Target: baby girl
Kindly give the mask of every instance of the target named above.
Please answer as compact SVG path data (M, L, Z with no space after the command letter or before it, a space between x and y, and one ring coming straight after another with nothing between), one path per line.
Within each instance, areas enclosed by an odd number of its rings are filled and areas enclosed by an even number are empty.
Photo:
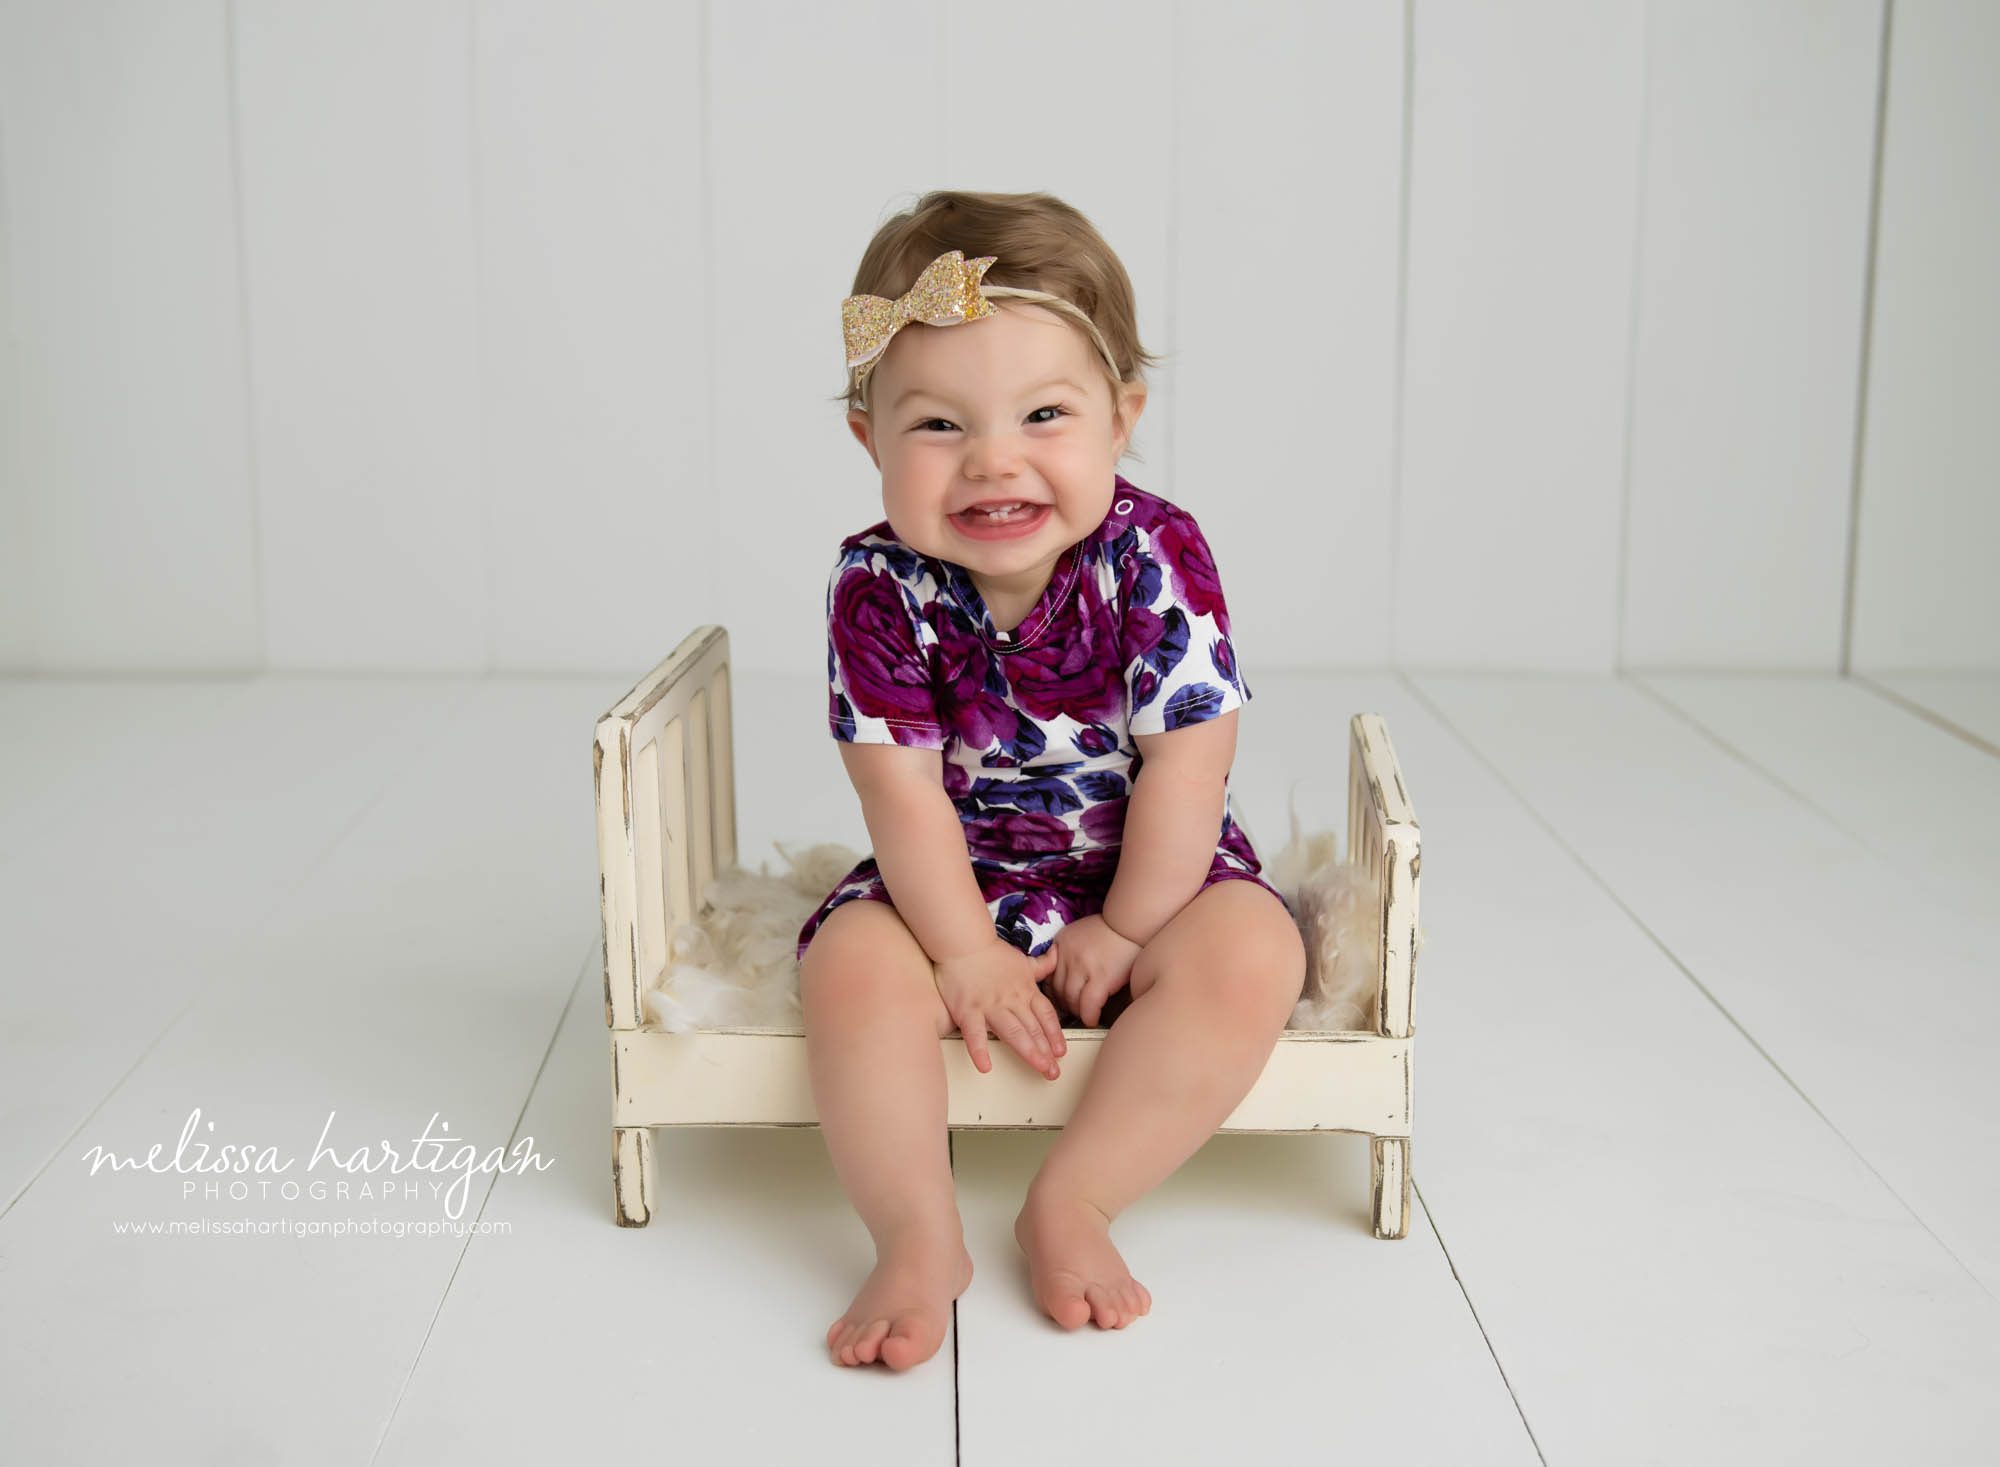
M885 519L844 539L827 585L829 720L874 847L808 918L799 936L800 982L813 1099L835 1171L877 1246L877 1265L825 1340L836 1362L906 1369L933 1356L972 1273L951 1180L941 1039L959 1033L978 1071L991 1072L990 1035L1047 1078L1059 1075L1066 1023L1108 1027L1085 1091L1032 1183L1014 1225L1038 1305L1062 1327L1122 1328L1152 1305L1108 1235L1113 1218L1178 1168L1235 1108L1261 1073L1301 991L1307 961L1294 919L1229 808L1238 708L1248 700L1213 559L1193 516L1116 472L1147 398L1131 285L1122 264L1083 215L1050 195L934 192L882 227L866 249L844 310L850 427L880 472Z

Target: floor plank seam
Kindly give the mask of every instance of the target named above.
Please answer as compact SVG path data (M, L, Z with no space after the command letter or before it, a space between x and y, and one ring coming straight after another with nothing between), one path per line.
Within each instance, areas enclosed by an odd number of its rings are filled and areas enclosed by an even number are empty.
M1849 677L1865 689L1956 737L1991 756L2000 757L2000 748L1973 731L1961 726L1893 689L1878 683L1859 673L1849 673Z
M1435 1218L1412 1172L1410 1185L1440 1251L1444 1257L1486 1347L1539 1461L1547 1467L1547 1460L1494 1344L1442 1237Z
M1656 948L1715 1009L1885 1189L1984 1295L1995 1298L1983 1278L1973 1270L1831 1119L1678 956L1588 862L1565 839L1513 783L1443 712L1409 675L1397 673L1451 735L1505 787L1528 816L1570 857L1580 870L1622 911Z
M1878 849L1865 835L1849 828L1806 793L1794 787L1754 757L1732 745L1719 733L1701 722L1697 715L1675 703L1663 692L1650 685L1644 678L1621 673L1617 677L1650 697L1664 709L1750 772L1783 792L1881 863L1883 867L1922 900L1935 900L1928 884L1891 855Z
M960 1322L959 1297L952 1300L952 1377L954 1454L954 1467L962 1467L961 1385L959 1339ZM955 1142L953 1134L947 1126L948 1161L955 1179Z
M472 1223L464 1235L456 1258L385 1421L370 1457L370 1467L378 1460L447 1301L453 1284L478 1232L478 1227L506 1169L502 1168L492 1173ZM556 1020L541 1060L521 1104L502 1156L512 1155L526 1117L582 983L593 970L601 971L602 936L592 939L577 974L558 1009Z

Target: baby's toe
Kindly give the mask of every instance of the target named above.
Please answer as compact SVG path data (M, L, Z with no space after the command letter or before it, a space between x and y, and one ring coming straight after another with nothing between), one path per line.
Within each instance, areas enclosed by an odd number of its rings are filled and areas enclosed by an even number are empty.
M1051 1277L1046 1286L1043 1307L1053 1320L1066 1330L1076 1329L1093 1317L1093 1307L1087 1296L1087 1286L1072 1274L1058 1272Z
M900 1371L929 1359L941 1345L942 1332L931 1315L924 1311L912 1310L898 1316L880 1343L878 1352L881 1360L891 1368Z
M847 1321L842 1333L838 1339L835 1353L840 1362L847 1365L856 1365L862 1363L859 1354L859 1345L868 1321Z
M1101 1328L1115 1328L1121 1314L1114 1292L1110 1287L1100 1284L1091 1284L1086 1289L1085 1296L1092 1306L1094 1322Z
M890 1321L886 1319L869 1320L856 1337L855 1348L858 1363L872 1363L878 1359L881 1341L889 1333Z

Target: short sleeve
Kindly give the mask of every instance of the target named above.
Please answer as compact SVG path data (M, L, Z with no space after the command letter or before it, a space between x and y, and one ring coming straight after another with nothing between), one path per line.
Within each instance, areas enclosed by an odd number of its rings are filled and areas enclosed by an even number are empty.
M1121 628L1131 734L1161 733L1214 718L1244 705L1252 695L1238 668L1226 604L1210 548L1193 516L1171 505L1152 526L1136 524L1120 582L1124 595Z
M836 740L942 749L947 737L938 718L929 662L918 638L915 600L895 571L893 558L866 544L845 545L829 576L827 591L827 669L829 684L829 724Z

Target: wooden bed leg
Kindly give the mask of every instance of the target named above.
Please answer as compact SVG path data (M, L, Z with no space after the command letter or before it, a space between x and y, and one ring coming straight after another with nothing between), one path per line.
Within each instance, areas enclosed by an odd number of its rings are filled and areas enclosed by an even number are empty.
M1409 1138L1383 1137L1371 1137L1371 1166L1373 1233L1379 1239L1400 1239L1406 1237L1408 1228L1410 1184L1409 1163Z
M650 1220L652 1192L653 1140L651 1127L614 1127L613 1170L616 1222L623 1227L644 1227Z

